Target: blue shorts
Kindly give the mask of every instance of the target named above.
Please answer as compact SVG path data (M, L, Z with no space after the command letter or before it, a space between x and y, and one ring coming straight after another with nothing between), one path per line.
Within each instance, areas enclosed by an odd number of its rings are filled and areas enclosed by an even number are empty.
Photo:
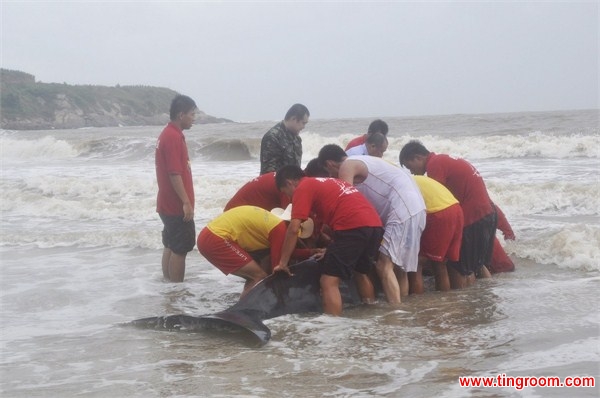
M184 255L193 250L196 242L195 224L193 220L186 222L183 221L183 216L169 216L159 213L159 214L164 226L162 233L162 242L164 247L170 249L174 254Z
M383 228L379 227L362 227L354 229L339 231L335 231L333 235L333 242L328 246L324 257L323 272L324 274L338 277L346 280L351 278L353 271L368 275L375 263L384 232Z

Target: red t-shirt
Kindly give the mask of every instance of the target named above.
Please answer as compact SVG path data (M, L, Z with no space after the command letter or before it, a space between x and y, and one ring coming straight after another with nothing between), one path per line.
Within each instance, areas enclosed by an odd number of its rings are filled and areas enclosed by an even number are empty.
M497 238L495 238L494 243L492 254L492 259L490 265L490 271L493 273L508 272L512 272L515 268L514 264L510 258L506 253Z
M271 230L268 237L270 245L271 266L271 270L278 264L281 258L281 253L287 230L287 225L284 221L275 227ZM296 248L291 255L297 260L303 260L308 259L311 255L311 249Z
M363 227L381 227L382 223L376 211L369 201L353 186L341 180L333 178L315 178L305 177L298 184L292 198L292 218L304 220L310 216L311 211L315 213L318 219L335 231L353 229Z
M363 136L357 137L353 139L346 145L345 150L346 151L351 148L354 147L364 144L366 141L367 136L365 133Z
M289 198L278 190L275 181L275 172L269 172L252 179L241 187L225 206L224 212L232 208L244 205L256 206L269 211L276 207L285 208L290 203Z
M497 229L498 229L505 235L514 236L514 233L511 226L502 210L496 205L495 207L497 215Z
M430 153L427 159L426 168L427 175L441 183L448 188L460 203L463 210L465 227L470 225L494 211L483 179L475 167L465 160L460 158L454 158L445 154L440 154Z
M157 205L157 212L166 215L174 216L183 215L183 204L172 186L169 176L174 174L182 177L183 184L191 204L194 209L195 201L191 169L185 137L183 133L177 126L170 122L163 130L158 139L156 146L155 157L156 173L158 186Z

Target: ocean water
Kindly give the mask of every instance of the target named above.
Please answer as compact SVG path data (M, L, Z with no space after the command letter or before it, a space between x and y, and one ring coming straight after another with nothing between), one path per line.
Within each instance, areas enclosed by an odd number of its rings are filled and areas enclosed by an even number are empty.
M465 290L408 297L399 309L384 304L347 310L340 319L316 314L289 315L266 321L274 336L263 348L249 348L224 336L142 330L122 326L131 320L149 316L182 313L198 315L221 311L236 302L242 287L241 279L221 274L195 251L188 255L185 283L175 284L164 282L160 266L162 225L155 211L154 145L162 126L33 131L0 131L1 171L0 318L0 395L8 397L83 396L178 397L395 397L402 396L481 397L518 396L599 396L599 388L467 388L459 386L459 376L589 376L600 377L600 317L598 291L600 279L600 111L578 111L388 118L390 146L384 158L397 164L399 149L410 139L419 138L431 151L465 157L479 169L494 201L502 208L517 235L516 241L501 242L516 264L516 272L497 275ZM258 174L260 138L276 121L199 125L186 132L197 198L195 219L198 231L217 214L240 186ZM342 144L365 131L371 119L312 119L302 133L305 165L325 143Z

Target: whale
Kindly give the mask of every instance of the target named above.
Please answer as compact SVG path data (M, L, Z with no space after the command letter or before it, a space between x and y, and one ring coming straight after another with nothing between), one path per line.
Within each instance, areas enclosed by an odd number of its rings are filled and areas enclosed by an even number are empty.
M216 313L201 315L176 314L151 317L134 320L130 323L135 327L166 331L203 332L221 335L226 334L252 346L264 346L271 338L271 331L262 321L289 314L323 313L320 291L320 283L321 269L320 265L315 259L309 259L302 262L289 266L292 276L282 272L273 273L259 282L234 304L225 310ZM339 285L344 308L360 305L362 301L355 284L352 280L342 280Z

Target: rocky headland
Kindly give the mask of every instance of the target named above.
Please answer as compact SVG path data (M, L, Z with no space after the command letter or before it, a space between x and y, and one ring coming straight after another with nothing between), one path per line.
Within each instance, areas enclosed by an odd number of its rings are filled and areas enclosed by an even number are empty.
M35 82L35 76L24 72L0 69L1 90L0 109L1 116L0 129L12 130L68 129L87 127L104 127L154 125L164 125L170 119L168 114L170 103L177 92L167 88L144 86L115 86L75 85ZM232 122L230 120L212 116L198 110L195 124Z

